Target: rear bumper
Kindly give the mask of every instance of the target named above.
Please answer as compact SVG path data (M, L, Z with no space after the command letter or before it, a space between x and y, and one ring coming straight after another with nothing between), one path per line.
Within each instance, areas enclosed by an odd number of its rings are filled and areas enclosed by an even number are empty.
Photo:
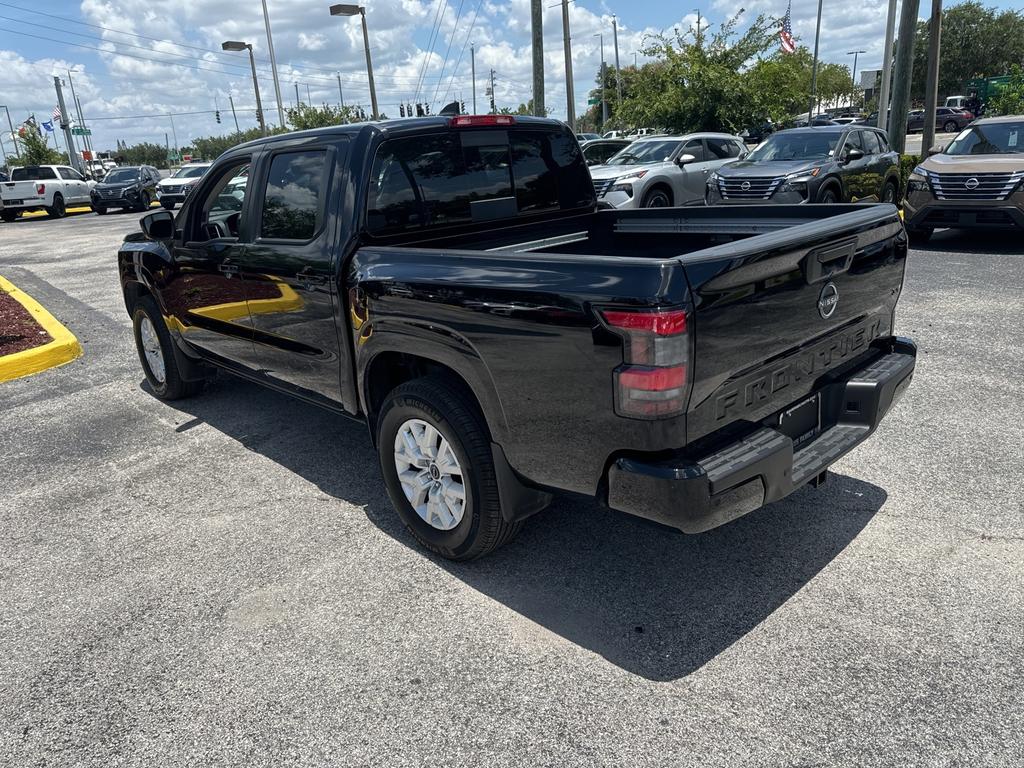
M792 439L772 427L752 424L750 433L733 443L699 459L676 457L652 461L639 458L618 458L608 471L608 506L692 533L709 530L782 498L811 481L873 433L878 424L910 384L916 361L916 345L908 339L892 336L873 345L882 352L869 363L836 379L829 380L818 391L821 395L822 431L814 440L795 451Z

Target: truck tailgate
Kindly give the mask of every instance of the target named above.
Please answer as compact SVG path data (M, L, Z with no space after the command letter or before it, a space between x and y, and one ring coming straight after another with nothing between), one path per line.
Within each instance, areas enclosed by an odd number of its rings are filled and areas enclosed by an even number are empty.
M689 443L736 422L756 423L809 395L824 374L872 354L871 341L892 332L894 308L902 286L907 249L905 234L895 207L879 205L838 214L681 257L694 298L695 351L692 367L693 388L688 409L687 436Z
M0 183L0 198L6 203L13 201L21 201L27 199L35 199L39 197L36 191L37 182L29 180L30 181L4 182Z

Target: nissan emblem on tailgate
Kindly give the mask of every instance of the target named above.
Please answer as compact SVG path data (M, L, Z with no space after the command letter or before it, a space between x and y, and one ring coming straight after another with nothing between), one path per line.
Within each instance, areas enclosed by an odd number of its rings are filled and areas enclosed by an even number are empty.
M820 316L824 319L830 318L835 311L838 303L838 291L833 282L828 282L822 289L820 293L817 305Z

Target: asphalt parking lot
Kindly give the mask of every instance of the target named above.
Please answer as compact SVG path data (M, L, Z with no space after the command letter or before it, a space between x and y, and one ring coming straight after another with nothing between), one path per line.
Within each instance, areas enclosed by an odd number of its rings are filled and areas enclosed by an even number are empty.
M86 354L63 368L0 385L2 492L0 506L0 764L18 766L610 765L707 766L1020 766L1024 761L1024 425L1022 416L1024 256L1020 235L937 234L927 249L912 252L897 328L918 341L921 351L913 386L874 437L833 468L831 480L707 534L691 538L579 501L561 501L531 521L516 541L484 561L457 566L425 555L402 529L388 502L364 427L224 375L200 398L164 405L145 390L113 261L121 235L136 228L137 213L0 224L0 273L36 298L79 337Z

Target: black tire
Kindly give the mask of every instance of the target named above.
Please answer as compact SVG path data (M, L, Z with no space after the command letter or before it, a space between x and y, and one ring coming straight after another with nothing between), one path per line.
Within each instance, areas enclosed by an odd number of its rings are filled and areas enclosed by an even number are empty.
M952 133L957 132L958 128L957 123L951 120L944 123L943 128L943 132L948 133Z
M834 185L830 184L823 189L819 194L818 203L823 204L835 204L841 202L839 193L838 194Z
M16 220L19 216L21 212L14 210L2 210L0 213L0 218L5 222L10 223Z
M933 233L933 229L909 229L908 234L911 245L924 245L929 241Z
M102 216L107 214L107 208L103 206L97 206L93 208L97 214Z
M882 189L881 202L886 203L890 203L896 205L898 202L898 185L895 181L890 179L885 184Z
M50 218L62 218L66 216L66 209L63 197L58 193L54 195L52 206L46 208L47 213Z
M175 203L172 201L161 201L161 205L165 210L173 211L175 207Z
M144 212L148 210L150 206L150 199L149 194L147 190L142 190L140 194L140 198L138 206L136 209L136 212Z
M672 202L671 193L660 187L655 187L648 191L643 198L641 205L642 208L649 208L672 207Z
M408 530L427 549L450 560L467 561L486 555L511 540L522 527L522 522L508 523L502 516L488 429L472 397L441 378L429 377L406 382L387 395L377 422L378 453L385 484L391 501ZM403 491L395 461L395 443L402 425L412 419L424 421L438 431L451 447L462 470L461 479L465 494L462 520L449 530L442 530L426 522L415 510Z
M132 313L134 338L141 365L146 378L156 397L162 400L174 400L194 395L202 389L204 381L187 381L183 378L172 348L173 343L162 316L154 300L148 296L142 296L137 300ZM156 333L164 366L163 380L151 369L144 350L141 328L145 320L149 321Z

